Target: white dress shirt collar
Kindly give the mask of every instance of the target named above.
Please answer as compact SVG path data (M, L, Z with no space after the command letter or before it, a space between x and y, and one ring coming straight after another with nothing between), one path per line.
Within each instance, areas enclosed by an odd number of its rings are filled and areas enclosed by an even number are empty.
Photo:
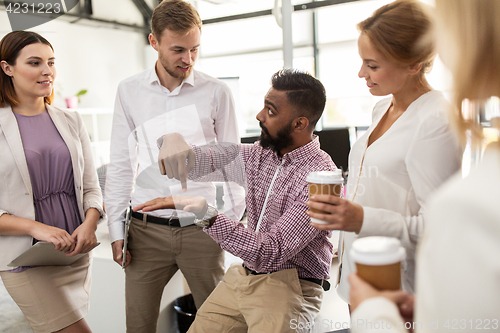
M156 68L153 68L150 72L149 80L148 81L148 82L152 83L150 84L157 83L159 87L160 87L166 91L171 95L178 95L184 84L189 84L194 87L195 86L194 69L191 73L187 78L183 80L179 86L175 88L171 93L166 87L162 86L159 78L156 72Z

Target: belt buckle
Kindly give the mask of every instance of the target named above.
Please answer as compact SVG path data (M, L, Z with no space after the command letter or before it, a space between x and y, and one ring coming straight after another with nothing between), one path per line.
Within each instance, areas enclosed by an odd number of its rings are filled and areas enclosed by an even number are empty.
M179 219L178 218L176 209L175 211L174 209L173 212L168 221L168 226L171 226L171 220L175 218Z
M323 279L321 284L321 288L322 287L324 291L329 291L331 287L331 285L328 280Z

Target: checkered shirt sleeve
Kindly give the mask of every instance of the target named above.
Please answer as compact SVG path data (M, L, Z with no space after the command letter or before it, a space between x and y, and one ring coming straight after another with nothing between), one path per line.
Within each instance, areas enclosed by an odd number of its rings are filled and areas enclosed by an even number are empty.
M319 138L315 138L312 142L280 157L270 150L262 148L259 143L240 146L240 155L245 166L245 172L248 189L246 199L248 223L247 227L220 214L214 224L205 230L223 249L243 259L247 267L259 272L270 272L293 268L297 269L299 277L304 278L310 277L322 279L329 278L329 272L332 256L332 245L329 240L330 232L316 230L310 224L310 219L305 213L309 208L304 204L308 199L307 174L312 171L332 170L336 168L329 155L319 149ZM259 230L255 230L261 214L262 220ZM216 163L212 154L212 167ZM266 197L268 197L265 208Z

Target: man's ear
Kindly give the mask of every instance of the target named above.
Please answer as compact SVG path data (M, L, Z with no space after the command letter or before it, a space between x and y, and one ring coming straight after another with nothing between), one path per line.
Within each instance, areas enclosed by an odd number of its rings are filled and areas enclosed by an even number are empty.
M154 50L159 51L159 43L155 35L151 33L150 33L148 38L151 46L152 46Z
M5 74L8 76L12 76L12 69L10 65L4 60L3 59L0 63L0 66Z
M309 126L309 120L305 117L302 117L304 116L296 118L293 122L293 126L294 130L299 131L301 131L305 129Z

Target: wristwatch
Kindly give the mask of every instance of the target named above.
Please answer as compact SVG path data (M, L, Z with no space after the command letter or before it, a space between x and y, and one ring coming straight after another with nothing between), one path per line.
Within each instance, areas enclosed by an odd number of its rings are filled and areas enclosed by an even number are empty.
M195 219L194 223L198 226L201 227L206 227L208 228L212 226L212 225L215 221L218 215L218 210L214 207L210 205L207 205L207 210L204 216L200 219Z

